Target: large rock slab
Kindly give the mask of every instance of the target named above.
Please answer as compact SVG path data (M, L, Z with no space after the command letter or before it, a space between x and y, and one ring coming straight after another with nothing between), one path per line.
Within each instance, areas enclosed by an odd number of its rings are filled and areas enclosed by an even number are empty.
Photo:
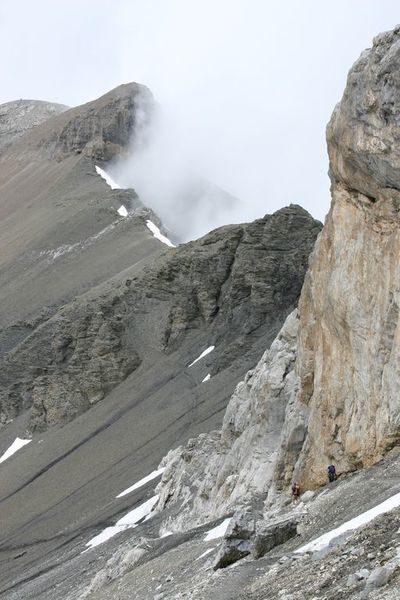
M397 397L400 384L399 356L400 340L400 268L398 258L400 250L400 156L399 151L400 129L400 28L376 37L372 48L364 52L350 71L345 92L328 125L327 136L332 186L332 205L323 231L316 245L299 302L300 328L297 370L300 377L300 386L298 408L308 414L308 432L294 475L304 487L319 485L325 481L327 465L333 462L340 474L377 462L389 450L400 442L400 404ZM288 484L295 461L287 455L284 479Z
M257 529L253 540L252 551L252 555L257 559L263 556L275 547L284 543L297 535L297 530L298 520L293 518L288 519L271 524L267 523L257 523Z

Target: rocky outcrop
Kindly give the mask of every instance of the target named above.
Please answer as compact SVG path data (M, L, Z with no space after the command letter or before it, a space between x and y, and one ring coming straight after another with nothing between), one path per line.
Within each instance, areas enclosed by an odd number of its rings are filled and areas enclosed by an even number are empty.
M399 258L400 244L400 155L399 148L400 126L400 28L375 38L372 49L364 52L350 71L343 99L336 108L328 126L327 135L332 185L332 205L323 231L316 246L299 303L300 321L299 352L297 369L300 379L299 405L309 413L307 438L295 467L291 456L285 458L305 486L316 486L325 480L326 465L334 461L339 472L350 471L378 461L389 450L400 442L400 405L399 400L400 374L398 356L400 344L399 298L400 280Z
M0 375L1 393L1 417L2 423L31 408L30 429L39 429L68 421L101 399L136 369L144 361L155 360L175 354L176 368L183 369L200 354L199 344L216 347L208 367L199 364L190 368L190 375L203 380L206 367L211 379L235 365L236 377L254 363L261 346L273 338L287 314L296 304L308 262L308 256L321 225L300 207L292 206L249 224L223 227L199 240L166 252L144 269L125 270L123 276L76 300L33 329L27 337L4 356ZM229 424L229 440L237 435ZM232 389L232 374L226 384L226 389Z
M151 92L144 86L134 83L130 83L118 87L104 95L100 99L68 112L63 120L63 127L56 137L50 140L54 142L53 151L54 155L59 159L73 153L80 153L100 161L109 161L119 155L123 149L128 148L137 125L142 125L144 120L150 118L153 105L153 98Z
M152 94L145 86L135 83L121 85L95 100L74 108L65 111L60 114L49 123L44 122L36 128L30 137L20 141L13 153L20 157L33 150L40 151L43 156L60 161L70 156L82 154L87 157L99 161L107 162L126 152L134 138L135 128L144 124L150 119L154 106Z
M221 431L199 437L166 457L166 470L159 488L159 509L175 504L180 507L175 516L169 516L169 527L186 527L224 514L239 506L267 499L271 502L296 479L304 491L326 482L326 466L333 462L341 474L375 463L400 441L399 364L400 330L399 309L400 271L398 258L400 253L400 158L398 141L400 134L400 28L375 38L372 50L365 51L350 72L343 99L334 111L327 133L332 189L332 205L323 230L313 251L299 303L298 314L292 313L277 338L258 364L237 387L228 405Z
M39 125L54 116L66 111L69 107L59 104L34 100L25 100L21 99L0 105L0 153L4 151L11 143L20 137L28 130Z
M297 535L297 531L298 521L293 517L281 520L274 523L262 522L262 521L257 524L257 529L253 540L252 549L252 556L257 559L263 556L269 552L274 548L284 543Z
M256 367L248 372L244 380L239 383L227 407L221 431L204 434L189 441L186 447L171 451L162 464L167 467L157 490L160 495L158 508L163 509L174 504L178 505L177 514L169 517L166 527L180 529L189 527L223 515L234 509L259 502L261 507L274 477L283 428L288 414L292 423L297 390L297 377L294 370L298 327L298 315L296 309L288 317L283 327L269 349L264 354ZM299 450L305 437L306 423L300 415L297 419L297 427L287 441L295 455Z
M288 518L271 523L268 523L262 520L256 520L254 512L250 511L237 511L232 517L219 548L213 563L213 569L216 570L226 567L251 554L254 559L260 558L269 552L274 548L283 544L297 535L297 528L298 522L295 517Z
M252 539L255 533L256 522L255 521L255 515L251 512L238 511L233 515L226 531L224 535L217 554L214 560L213 567L214 570L224 568L250 554L252 547Z

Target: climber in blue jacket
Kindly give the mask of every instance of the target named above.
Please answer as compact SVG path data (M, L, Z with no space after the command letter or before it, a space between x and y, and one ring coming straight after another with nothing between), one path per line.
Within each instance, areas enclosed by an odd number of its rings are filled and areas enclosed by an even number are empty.
M331 483L337 479L336 470L335 466L332 464L330 465L329 465L327 469L328 475L328 479L330 483Z

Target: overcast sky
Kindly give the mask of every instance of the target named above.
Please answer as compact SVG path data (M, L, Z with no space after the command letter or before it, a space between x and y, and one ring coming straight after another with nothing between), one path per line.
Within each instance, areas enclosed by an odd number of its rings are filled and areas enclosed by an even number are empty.
M329 208L329 186L325 140L325 127L335 104L341 97L349 68L378 32L393 28L400 20L399 0L278 0L46 0L0 1L0 103L20 98L35 98L75 105L93 99L122 82L135 81L148 85L170 121L170 131L175 132L170 143L189 155L203 176L243 200L240 219L252 219L290 203L299 203L321 220Z

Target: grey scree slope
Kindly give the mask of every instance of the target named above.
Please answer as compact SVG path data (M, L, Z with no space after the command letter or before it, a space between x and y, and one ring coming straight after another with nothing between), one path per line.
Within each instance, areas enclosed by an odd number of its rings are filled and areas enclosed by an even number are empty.
M249 224L223 227L194 242L169 250L152 237L144 222L151 212L142 206L133 190L112 192L95 173L94 164L112 159L124 150L134 129L136 83L117 88L93 103L64 112L27 132L0 156L0 312L2 360L0 367L0 410L4 424L0 432L0 454L27 429L34 434L31 445L1 465L0 512L0 594L6 597L19 589L19 582L38 576L46 559L46 570L61 560L64 552L78 553L95 533L141 500L147 489L115 501L116 494L154 469L166 452L196 434L219 426L227 401L237 382L257 361L296 304L314 242L321 225L299 206L291 206ZM208 345L216 345L215 351L188 370L189 365ZM122 201L132 212L127 219L116 218L116 210ZM207 372L212 374L210 382L201 383Z

